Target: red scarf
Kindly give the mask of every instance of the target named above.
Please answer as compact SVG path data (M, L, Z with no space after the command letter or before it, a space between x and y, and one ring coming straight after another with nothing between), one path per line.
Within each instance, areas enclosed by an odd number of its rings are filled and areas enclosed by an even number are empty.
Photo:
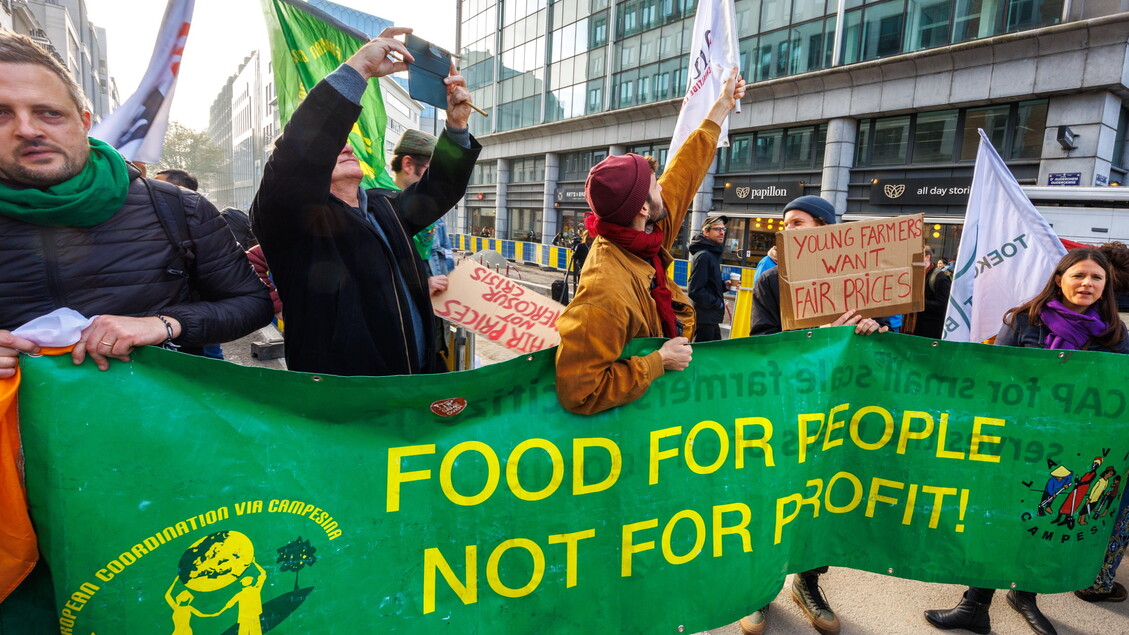
M650 234L601 220L594 214L589 214L584 221L587 229L592 236L602 236L620 247L652 264L656 273L655 283L651 285L650 293L655 303L659 316L664 337L671 338L677 336L676 318L672 303L672 294L666 283L666 269L660 256L663 240L663 232L656 227Z

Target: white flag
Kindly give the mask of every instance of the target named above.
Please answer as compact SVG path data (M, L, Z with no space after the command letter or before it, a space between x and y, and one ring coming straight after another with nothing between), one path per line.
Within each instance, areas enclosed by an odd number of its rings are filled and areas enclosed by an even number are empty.
M733 0L699 0L694 26L687 88L670 145L669 156L673 157L676 151L707 115L734 67L740 67L738 44L735 23L735 10ZM728 117L721 126L718 147L728 147Z
M192 17L195 0L169 0L149 65L137 89L128 100L91 130L91 135L113 146L128 159L155 164L160 158L177 76Z
M943 340L979 342L989 339L999 332L1005 312L1034 297L1043 287L1066 250L1057 236L1031 203L984 133L980 130L981 137L946 317Z

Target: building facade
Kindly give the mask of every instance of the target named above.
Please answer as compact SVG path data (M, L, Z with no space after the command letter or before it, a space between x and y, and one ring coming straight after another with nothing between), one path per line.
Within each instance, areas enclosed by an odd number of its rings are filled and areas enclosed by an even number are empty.
M742 74L751 83L740 112L730 117L729 137L697 197L679 246L709 213L731 216L726 258L731 264L752 265L764 255L780 225L782 204L801 194L825 195L847 220L923 212L929 224L928 240L945 258L955 255L981 128L1023 185L1108 187L1124 182L1128 166L1126 132L1129 125L1129 2L1040 0L736 0ZM651 153L664 166L686 78L695 2L686 0L461 0L459 39L464 68L476 104L491 112L491 118L472 117L472 129L485 146L458 226L465 231L512 239L572 237L587 209L582 189L588 170L609 154ZM1114 237L1107 233L1073 234L1100 242Z
M94 121L98 122L120 104L116 84L108 72L106 34L104 29L93 25L89 20L85 0L0 0L0 28L27 35L52 52L69 70L82 89L89 102Z
M211 105L208 132L211 142L223 150L226 160L219 176L209 189L209 198L220 207L231 206L245 210L249 208L259 184L265 164L273 149L274 141L282 131L272 63L269 52L251 51L221 89ZM387 125L384 142L387 157L407 129L420 129L422 105L410 98L400 78L382 76L379 80L387 116ZM377 34L393 23L325 0L311 0L310 4L366 34Z

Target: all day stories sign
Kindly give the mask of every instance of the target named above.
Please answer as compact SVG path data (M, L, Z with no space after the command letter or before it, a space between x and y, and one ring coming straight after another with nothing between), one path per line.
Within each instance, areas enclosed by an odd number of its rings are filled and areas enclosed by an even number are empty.
M282 633L347 632L426 633L449 627L467 633L694 632L727 624L775 597L786 573L831 564L921 580L1053 592L1089 586L1100 564L1115 514L1117 481L1129 465L1128 369L1116 355L957 344L891 334L860 338L844 327L697 345L690 368L658 378L637 402L590 417L568 414L557 403L551 349L475 371L416 377L346 378L248 368L149 348L104 373L60 358L24 359L20 403L32 513L55 580L61 633L237 633L243 628ZM651 351L660 340L635 341L626 355Z

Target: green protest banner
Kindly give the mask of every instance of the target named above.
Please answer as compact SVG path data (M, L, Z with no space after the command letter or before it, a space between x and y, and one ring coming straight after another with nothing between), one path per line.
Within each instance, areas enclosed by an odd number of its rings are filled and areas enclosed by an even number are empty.
M280 118L284 126L310 89L347 59L368 40L366 35L338 21L323 11L306 3L292 0L262 0L267 28L271 44L271 54ZM361 101L363 111L348 137L365 173L361 187L398 189L385 168L384 144L387 116L378 82L371 82Z
M241 628L282 633L428 633L448 627L464 633L694 632L731 622L775 597L786 574L829 564L922 580L1057 593L1090 585L1100 564L1115 515L1106 495L1117 489L1128 464L1127 366L1120 356L948 343L900 335L854 336L850 328L828 328L699 345L689 370L658 377L642 400L589 418L568 414L556 402L552 350L469 372L415 377L343 378L249 368L148 348L104 373L66 358L27 358L19 398L33 516L54 577L63 633L235 633ZM638 351L661 342L634 341Z

